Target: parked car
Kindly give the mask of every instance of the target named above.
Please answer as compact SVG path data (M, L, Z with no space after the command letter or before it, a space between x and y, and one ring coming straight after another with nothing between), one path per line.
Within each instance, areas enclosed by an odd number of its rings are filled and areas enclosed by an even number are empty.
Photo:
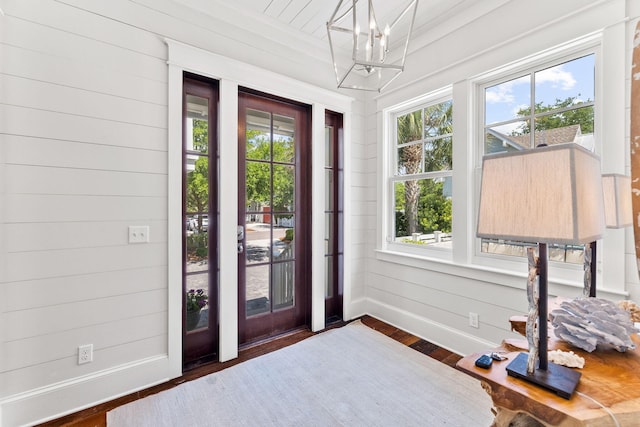
M200 215L194 215L194 218L193 216L195 222L194 226L194 230L200 231L207 232L208 228L208 214L202 214Z

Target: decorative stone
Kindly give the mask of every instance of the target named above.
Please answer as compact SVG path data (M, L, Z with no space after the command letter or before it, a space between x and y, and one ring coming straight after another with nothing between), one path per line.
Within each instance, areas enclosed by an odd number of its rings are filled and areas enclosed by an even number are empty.
M572 368L578 368L583 369L585 362L584 358L577 355L571 351L567 352L557 349L558 350L548 351L548 361L552 362L556 364L561 365Z
M560 339L589 352L594 351L598 346L615 348L618 352L624 352L629 349L634 349L635 345L629 336L636 331L627 311L621 309L613 302L598 298L575 298L577 299L563 301L558 309L553 310L550 315L555 334Z

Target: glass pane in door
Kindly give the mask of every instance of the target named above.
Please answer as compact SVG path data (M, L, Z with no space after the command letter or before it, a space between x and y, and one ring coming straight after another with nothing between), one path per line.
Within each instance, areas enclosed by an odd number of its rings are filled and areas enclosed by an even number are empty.
M269 264L265 265L246 267L246 305L247 317L258 314L265 313L270 311L269 270Z
M294 297L294 262L281 262L272 264L272 283L274 306L274 310L290 307L293 305Z

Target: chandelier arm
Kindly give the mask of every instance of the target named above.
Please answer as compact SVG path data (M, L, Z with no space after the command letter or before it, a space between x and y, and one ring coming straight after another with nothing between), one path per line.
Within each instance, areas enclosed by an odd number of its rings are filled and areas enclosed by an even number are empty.
M417 8L418 0L413 0L414 8L413 15L410 22L409 30L408 35L412 34L413 29L414 25ZM408 49L409 41L410 37L407 37L404 48L402 58L402 64L404 64L406 57ZM407 10L410 9L408 5Z
M412 23L413 23L417 9L417 1L419 0L412 0L400 14L393 22L390 26L389 26L391 30L413 6L414 7L414 11L412 19Z
M348 8L342 15L337 18L336 17L340 8L341 7L344 0L339 0L339 1L329 21L332 25L335 23L340 23L340 21L344 19L347 14L349 13L353 6ZM355 1L358 1L356 0L353 2L355 5Z

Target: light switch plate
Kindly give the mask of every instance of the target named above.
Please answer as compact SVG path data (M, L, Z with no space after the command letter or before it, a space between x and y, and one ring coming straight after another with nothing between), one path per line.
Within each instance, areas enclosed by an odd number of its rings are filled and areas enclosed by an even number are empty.
M129 226L129 243L149 243L149 226Z

